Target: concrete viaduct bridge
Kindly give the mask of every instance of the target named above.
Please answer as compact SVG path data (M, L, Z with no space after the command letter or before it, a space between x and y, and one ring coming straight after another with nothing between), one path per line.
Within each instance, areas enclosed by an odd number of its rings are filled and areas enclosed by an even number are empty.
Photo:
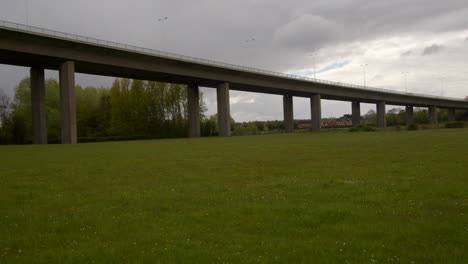
M377 127L386 127L385 112L386 104L406 106L407 124L413 123L413 107L429 107L430 123L437 124L437 108L445 108L449 110L449 120L454 121L456 109L468 109L468 102L463 100L385 90L314 79L250 68L142 48L13 23L0 21L0 63L20 66L31 67L31 91L33 120L33 144L47 144L44 69L59 70L61 110L61 131L62 143L77 143L76 108L74 91L75 83L74 72L183 84L187 85L189 130L187 135L194 137L200 137L199 98L199 86L217 88L217 96L219 136L230 136L230 122L229 90L235 90L283 95L284 120L286 132L293 132L293 96L310 98L311 108L312 131L320 131L321 121L321 99L348 101L352 103L352 115L353 125L358 125L360 121L360 103L372 103L377 105Z

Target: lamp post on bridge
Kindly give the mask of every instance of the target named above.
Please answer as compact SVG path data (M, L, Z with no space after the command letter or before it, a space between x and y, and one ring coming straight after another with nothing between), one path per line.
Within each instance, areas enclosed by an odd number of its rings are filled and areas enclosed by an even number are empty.
M245 44L245 50L244 55L245 53L245 58L246 58L244 63L246 67L251 67L248 65L252 64L250 62L251 56L250 56L252 48L252 46L256 41L257 40L253 37L251 37L243 41L243 44Z
M407 74L409 74L409 72L402 72L402 73L404 76L405 92L408 93L407 86Z
M157 22L162 26L158 27L161 29L160 39L159 43L160 47L159 50L164 50L164 49L163 45L164 47L165 31L164 24L168 21L168 17L160 17L162 18L157 18Z
M314 71L314 80L316 80L316 59L317 53L313 53L313 54L308 55L312 57L313 57Z
M443 98L444 96L444 86L443 88L444 82L443 83L444 79L443 77L440 78L441 84L441 93Z
M30 25L29 18L29 0L26 0L25 3L26 19L26 25L28 26Z
M365 70L368 65L369 64L362 64L361 67L363 67L363 78L364 88L366 88L366 72Z

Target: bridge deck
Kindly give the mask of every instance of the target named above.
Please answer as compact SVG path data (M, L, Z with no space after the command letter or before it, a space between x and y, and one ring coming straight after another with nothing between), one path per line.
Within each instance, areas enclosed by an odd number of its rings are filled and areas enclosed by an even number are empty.
M385 100L386 104L420 106L433 106L448 108L468 109L468 102L460 99L410 93L315 79L287 74L257 69L170 53L65 33L7 22L0 21L0 63L30 67L38 66L50 69L57 69L62 62L69 60L75 61L76 67L76 72L82 73L149 80L186 84L195 84L208 87L217 87L220 83L229 82L232 90L288 95L304 97L309 97L314 94L321 94L321 98L325 99L374 103Z

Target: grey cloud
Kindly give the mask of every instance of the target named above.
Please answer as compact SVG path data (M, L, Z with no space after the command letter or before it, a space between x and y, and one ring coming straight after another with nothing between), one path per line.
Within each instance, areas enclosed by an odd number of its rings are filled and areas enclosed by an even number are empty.
M440 45L434 44L425 48L424 49L422 53L423 56L427 55L431 55L436 53L443 49L444 47Z
M372 76L373 77L369 80L373 82L381 80L385 77L384 76L380 74L376 74L378 75Z
M411 50L410 50L403 52L401 55L402 57L409 56L413 55L413 51Z
M294 20L280 27L275 33L275 40L279 42L283 46L290 48L299 48L303 50L312 50L322 46L322 44L331 42L337 39L340 33L336 24L320 16L307 14L298 17Z

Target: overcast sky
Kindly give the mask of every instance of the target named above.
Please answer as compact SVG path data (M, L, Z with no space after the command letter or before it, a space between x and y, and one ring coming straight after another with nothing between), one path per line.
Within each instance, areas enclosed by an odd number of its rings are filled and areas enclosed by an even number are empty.
M26 24L60 31L203 58L288 73L313 77L315 64L316 78L358 84L364 84L364 63L365 67L366 85L375 87L405 91L404 72L407 72L407 90L413 92L463 98L468 95L468 0L288 0L169 0L165 1L151 0L0 0L0 20ZM271 120L282 120L282 100L281 96L231 91L231 113L236 121ZM11 95L17 82L28 75L28 68L0 65L0 89ZM322 113L324 117L344 115L351 112L351 103L322 100ZM77 83L84 86L109 86L114 78L77 74ZM295 119L310 118L309 100L302 98L294 98ZM215 89L204 88L204 93L210 115L216 112ZM362 108L362 113L376 107L365 103ZM48 77L58 77L57 72L47 72Z

